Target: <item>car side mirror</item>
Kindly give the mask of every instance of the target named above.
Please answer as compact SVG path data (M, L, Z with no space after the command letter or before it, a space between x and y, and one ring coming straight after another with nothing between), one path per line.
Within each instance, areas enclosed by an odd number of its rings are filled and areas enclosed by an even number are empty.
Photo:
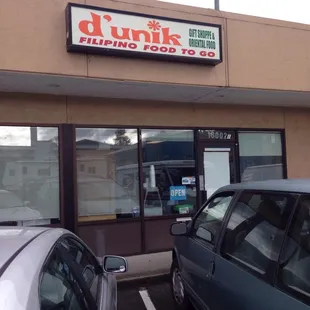
M128 268L128 264L125 258L118 256L108 255L103 257L103 268L106 273L123 273L127 272Z
M184 222L175 222L177 223L173 223L170 228L170 234L173 236L182 236L186 235L188 231L188 227L186 223Z

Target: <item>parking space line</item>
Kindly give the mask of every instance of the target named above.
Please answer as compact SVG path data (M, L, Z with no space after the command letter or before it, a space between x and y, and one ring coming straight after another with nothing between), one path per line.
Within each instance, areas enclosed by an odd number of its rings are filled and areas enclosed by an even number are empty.
M147 310L156 310L155 306L154 305L151 300L147 290L143 289L145 290L140 290L139 292L142 299Z

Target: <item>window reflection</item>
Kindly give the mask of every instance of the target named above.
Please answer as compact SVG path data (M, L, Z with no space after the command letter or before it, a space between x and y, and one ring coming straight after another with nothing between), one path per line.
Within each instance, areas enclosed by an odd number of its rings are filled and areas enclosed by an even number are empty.
M293 220L284 246L280 263L280 269L279 276L281 284L293 294L300 293L310 298L310 272L309 268L310 258L310 195L303 195L300 200L298 208Z
M261 181L271 179L283 179L282 147L281 138L281 133L277 132L240 132L239 135L240 170L241 174L241 181Z
M284 195L272 195L267 193L261 194L254 194L245 192L241 196L234 209L230 217L225 234L221 252L230 260L241 263L253 269L264 275L271 266L273 267L278 258L283 240L287 223L294 203L293 197Z
M195 164L194 155L194 138L193 131L189 130L154 130L142 130L143 164L143 184L144 210L145 216L156 216L174 214L183 214L193 212L195 208L196 198Z
M53 191L54 184L59 184L59 167L58 128L38 127L34 127L0 126L0 222L12 222L21 225L26 225L47 224L59 222L59 191Z
M140 215L139 196L139 185L137 139L137 130L133 129L103 128L77 128L76 133L77 173L79 221L103 220L120 218L125 217L136 217Z

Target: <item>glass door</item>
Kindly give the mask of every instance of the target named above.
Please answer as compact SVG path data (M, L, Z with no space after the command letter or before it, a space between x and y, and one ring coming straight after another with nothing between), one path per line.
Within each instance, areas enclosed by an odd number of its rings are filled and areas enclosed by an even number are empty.
M223 186L231 184L236 182L235 170L235 163L234 148L230 146L213 146L205 144L200 149L199 160L200 164L199 175L201 202L203 203L218 189Z
M209 139L209 130L208 133L207 140L205 133L201 134L198 144L198 159L199 181L199 205L203 204L216 190L223 186L237 182L236 165L236 150L235 152L236 145L233 135L217 135L220 137L232 137L229 139Z

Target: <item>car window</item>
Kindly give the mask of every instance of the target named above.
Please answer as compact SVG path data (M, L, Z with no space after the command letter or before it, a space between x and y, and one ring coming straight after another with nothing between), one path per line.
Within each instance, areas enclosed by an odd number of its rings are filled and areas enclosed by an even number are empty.
M215 245L216 239L218 236L225 214L232 199L234 194L233 192L228 192L220 194L215 197L208 203L195 220L192 233L192 238L197 238L204 242L207 242L208 244Z
M303 298L306 298L309 304L310 298L310 221L310 195L305 195L301 197L296 213L293 218L281 255L278 278L278 284L292 295Z
M87 309L85 299L82 291L77 281L73 275L69 267L62 259L58 250L55 249L44 268L43 271L39 289L40 297L40 310L81 310Z
M275 270L275 265L278 259L285 232L286 227L296 199L292 195L269 193L258 193L244 192L240 197L235 205L228 222L225 232L221 250L222 255L228 259L263 276L270 274L268 270Z
M82 244L77 240L68 236L67 238L63 239L61 243L68 251L71 256L72 256L74 260L79 266L85 281L88 287L89 288L94 299L97 300L99 276L101 269L97 260L89 250Z

